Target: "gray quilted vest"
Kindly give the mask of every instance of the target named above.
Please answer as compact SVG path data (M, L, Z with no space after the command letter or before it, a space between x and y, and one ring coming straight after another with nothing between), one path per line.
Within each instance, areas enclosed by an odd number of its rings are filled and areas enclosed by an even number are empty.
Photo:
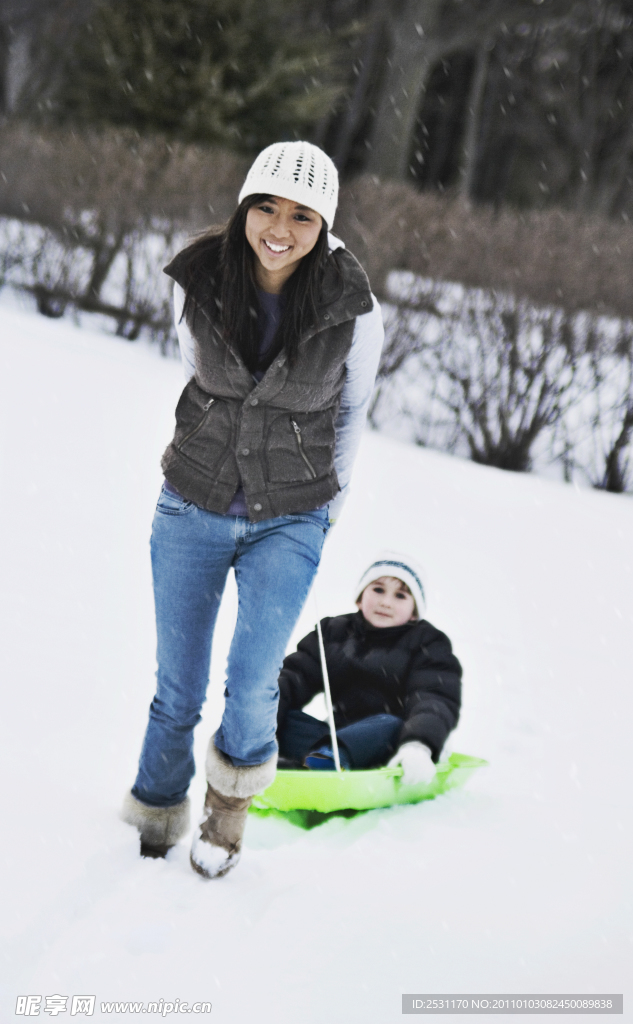
M274 360L261 381L257 384L238 353L223 339L212 288L198 304L198 314L189 322L195 342L195 376L187 383L176 408L176 432L161 461L165 477L185 498L210 511L226 514L241 479L251 522L309 510L325 505L339 490L334 464L335 425L346 374L345 364L353 339L355 318L373 308L368 279L355 257L345 248L330 253L317 320L301 338L296 364L291 368L283 352ZM184 288L184 262L180 253L164 271Z

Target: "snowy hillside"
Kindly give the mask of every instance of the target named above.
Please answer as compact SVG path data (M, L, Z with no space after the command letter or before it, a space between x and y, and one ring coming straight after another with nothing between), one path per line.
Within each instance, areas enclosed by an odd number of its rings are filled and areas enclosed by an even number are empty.
M453 749L490 760L465 789L424 804L377 811L303 832L277 819L249 819L242 862L226 879L206 883L191 871L184 842L163 861L141 861L135 832L117 818L121 798L132 782L154 681L154 633L148 538L160 480L159 457L171 434L175 402L183 384L180 366L144 348L5 306L0 309L0 478L2 482L1 665L4 693L1 740L3 810L0 1020L13 1021L17 995L96 995L95 1018L131 1020L134 1014L100 1012L101 1001L211 1000L211 1020L228 1024L390 1024L401 1019L401 993L625 993L631 958L630 840L633 619L633 501L524 475L502 473L366 433L349 504L327 543L317 588L322 615L347 611L355 578L376 550L388 545L413 554L428 568L430 620L449 634L465 669L465 702ZM197 737L198 774L192 788L193 806L202 805L204 748L221 710L222 675L235 604L229 591L218 628L209 701ZM310 604L296 630L295 641L313 626Z

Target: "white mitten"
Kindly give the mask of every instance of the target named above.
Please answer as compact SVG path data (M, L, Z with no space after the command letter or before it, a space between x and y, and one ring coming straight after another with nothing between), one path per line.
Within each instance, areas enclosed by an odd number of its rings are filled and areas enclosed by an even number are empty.
M402 765L403 771L401 782L406 785L414 785L431 782L435 775L436 767L432 760L430 749L418 741L411 741L402 745L388 764L389 768Z

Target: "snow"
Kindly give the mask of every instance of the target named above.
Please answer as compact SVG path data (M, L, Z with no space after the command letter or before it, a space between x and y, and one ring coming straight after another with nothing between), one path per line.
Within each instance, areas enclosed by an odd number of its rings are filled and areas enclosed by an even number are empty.
M223 848L213 845L202 838L200 826L194 832L191 855L196 864L211 877L218 875L223 871L235 865L239 860L240 854L231 854Z
M401 1019L401 993L624 993L631 953L630 822L631 641L633 618L633 504L629 498L585 490L534 476L503 473L370 433L364 437L349 503L327 542L317 588L321 615L350 611L354 583L375 551L391 546L413 555L427 567L430 620L448 633L465 668L465 706L452 748L490 760L465 789L426 803L333 820L308 833L273 818L249 818L240 864L224 878L205 882L189 866L189 841L181 842L164 860L140 860L135 832L118 818L119 805L133 778L154 681L154 639L148 537L160 480L159 458L173 427L173 411L183 383L180 365L145 346L103 336L2 304L0 403L3 559L0 594L4 638L0 651L6 705L0 728L3 788L0 1019L13 1021L17 995L96 995L95 1018L129 1019L131 1014L101 1012L100 1001L212 1000L215 1021L388 1024ZM208 704L196 738L197 775L191 789L194 821L204 801L204 747L220 716L223 672L235 609L235 591L229 587L218 625ZM293 636L298 641L314 624L310 601Z

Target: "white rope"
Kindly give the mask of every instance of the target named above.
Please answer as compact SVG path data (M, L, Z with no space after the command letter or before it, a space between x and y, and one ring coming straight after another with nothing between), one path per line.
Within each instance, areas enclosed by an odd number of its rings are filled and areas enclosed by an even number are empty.
M317 597L315 588L313 592L316 621L316 628L318 636L325 699L329 726L331 735L332 747L336 771L341 772L339 752L334 720L332 701L323 640Z

